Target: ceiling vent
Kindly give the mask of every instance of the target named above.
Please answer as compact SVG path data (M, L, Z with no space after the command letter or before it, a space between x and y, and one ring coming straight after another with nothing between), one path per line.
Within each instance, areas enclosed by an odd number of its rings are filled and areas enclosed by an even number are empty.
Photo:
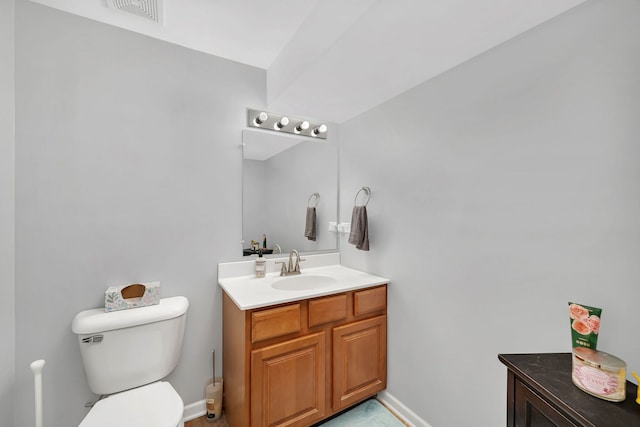
M162 0L107 0L107 5L111 8L137 15L162 24Z

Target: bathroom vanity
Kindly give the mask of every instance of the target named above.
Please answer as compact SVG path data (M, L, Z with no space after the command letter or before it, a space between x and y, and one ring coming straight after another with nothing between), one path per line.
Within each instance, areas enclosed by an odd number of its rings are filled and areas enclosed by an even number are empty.
M309 426L372 396L386 387L386 359L387 279L343 267L339 265L304 268L302 274L291 280L279 278L278 273L272 270L264 280L248 276L227 278L221 263L219 282L223 290L223 365L225 413L230 425L235 427L282 426Z

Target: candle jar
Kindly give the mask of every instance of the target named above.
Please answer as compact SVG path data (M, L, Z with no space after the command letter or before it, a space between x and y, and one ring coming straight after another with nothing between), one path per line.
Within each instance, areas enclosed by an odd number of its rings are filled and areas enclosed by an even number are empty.
M582 347L577 347L573 349L572 360L572 380L575 385L582 390L592 395L605 400L617 402L624 401L626 397L626 363L615 356L604 352Z

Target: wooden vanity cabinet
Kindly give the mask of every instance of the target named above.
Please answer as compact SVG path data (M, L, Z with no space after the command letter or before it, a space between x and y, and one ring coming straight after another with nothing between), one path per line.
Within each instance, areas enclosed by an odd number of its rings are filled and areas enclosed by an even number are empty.
M383 390L386 386L386 285L256 309L243 311L223 292L223 352L224 408L229 425L236 427L306 427L318 422Z

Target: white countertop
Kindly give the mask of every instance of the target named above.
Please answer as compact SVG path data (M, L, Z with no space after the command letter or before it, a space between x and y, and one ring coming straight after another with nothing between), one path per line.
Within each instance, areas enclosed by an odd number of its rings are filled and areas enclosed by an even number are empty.
M388 279L339 265L339 254L323 254L321 255L306 255L302 257L307 260L301 263L301 275L288 277L319 276L327 276L334 279L317 288L311 289L278 289L273 287L273 283L284 278L279 275L279 266L275 266L275 261L288 260L288 257L267 259L267 275L263 278L256 278L254 272L255 260L219 264L218 283L228 295L241 310L253 309L278 304L322 296L389 283Z

